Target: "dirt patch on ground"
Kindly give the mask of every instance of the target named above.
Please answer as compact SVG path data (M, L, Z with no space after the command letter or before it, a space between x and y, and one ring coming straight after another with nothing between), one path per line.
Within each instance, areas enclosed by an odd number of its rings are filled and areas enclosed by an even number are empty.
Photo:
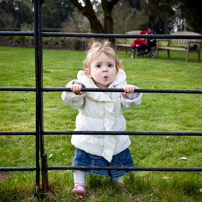
M0 181L4 181L8 179L9 177L10 179L10 175L6 172L0 172Z

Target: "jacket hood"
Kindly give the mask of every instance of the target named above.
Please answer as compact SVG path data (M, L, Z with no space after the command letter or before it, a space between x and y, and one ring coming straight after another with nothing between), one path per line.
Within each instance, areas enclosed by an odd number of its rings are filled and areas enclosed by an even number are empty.
M103 92L87 92L87 97L91 99L92 100L97 101L111 103L109 102L113 103L113 102L108 95ZM77 79L81 82L83 83L86 88L98 88L95 84L93 80L86 75L84 71L80 70L77 75ZM118 88L119 86L120 85L120 88L124 86L120 84L122 84L124 83L125 84L126 75L124 71L120 69L114 81L110 84L108 88Z

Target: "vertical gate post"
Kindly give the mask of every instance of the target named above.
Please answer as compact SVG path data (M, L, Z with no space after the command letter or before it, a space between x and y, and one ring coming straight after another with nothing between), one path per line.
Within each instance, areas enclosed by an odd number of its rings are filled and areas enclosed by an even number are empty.
M45 151L42 155L42 185L44 194L46 191L47 193L49 189L48 186L48 173L46 169L47 165L47 154Z
M39 92L38 77L38 66L39 62L38 51L38 14L37 14L38 9L37 0L33 0L32 2L34 3L34 32L35 50L35 70L36 94L36 127L35 125L36 129L36 168L37 166L36 173L36 192L37 196L39 196L40 184L40 167L39 158L40 142L39 140L40 138L39 119L38 117L39 117L38 111L39 105L38 96Z
M43 159L47 156L44 153L44 147L43 126L43 94L42 90L43 86L43 63L42 58L43 60L42 47L42 36L41 31L42 33L41 26L41 5L46 1L44 0L34 0L34 4L35 26L35 65L36 85L36 132L39 139L39 144L40 144L38 149L40 149L42 169L42 186L43 192L47 192L48 190L48 177L46 167L46 160Z

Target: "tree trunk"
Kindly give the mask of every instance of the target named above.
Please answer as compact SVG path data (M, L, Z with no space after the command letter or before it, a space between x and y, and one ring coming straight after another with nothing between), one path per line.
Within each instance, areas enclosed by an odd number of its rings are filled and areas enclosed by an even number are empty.
M90 24L91 30L93 33L104 33L104 32L103 28L101 24L97 18L96 16L88 14L89 13L83 13L88 19Z
M97 18L97 17L90 1L91 0L85 0L85 6L82 6L79 2L74 0L70 0L73 5L77 8L78 8L81 13L88 19L90 24L91 30L94 33L104 33L104 32L103 28L101 24Z
M104 0L102 0L102 6L104 14L104 29L105 33L107 33L112 34L113 32L113 24L112 11L113 5L111 5L108 1Z
M70 0L73 5L77 8L78 8L81 13L89 19L91 30L94 33L103 33L112 34L113 32L113 25L112 10L115 4L118 3L119 0L102 0L101 2L103 10L104 16L104 27L103 29L102 25L98 19L93 8L93 6L90 0L84 0L85 4L85 6L81 6L83 5L77 0Z

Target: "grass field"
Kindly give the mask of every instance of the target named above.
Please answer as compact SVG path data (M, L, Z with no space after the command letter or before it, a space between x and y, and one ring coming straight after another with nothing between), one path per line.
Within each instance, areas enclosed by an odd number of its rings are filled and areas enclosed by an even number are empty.
M50 192L42 199L35 198L35 172L7 172L0 182L0 201L87 201L126 201L130 202L134 201L191 202L197 202L202 201L202 176L200 172L132 172L121 179L126 186L122 189L114 187L108 178L87 174L87 192L81 198L71 193L73 186L73 176L71 171L48 171ZM127 121L127 131L173 131L202 132L202 98L200 94L166 94L144 93L142 100L142 104L134 108L122 111ZM185 62L185 53L172 51L170 60L167 57L166 52L160 52L160 58L150 59L148 55L143 57L131 59L129 53L118 52L118 58L122 59L127 76L128 83L133 84L143 89L202 89L202 65L198 60L196 54L190 55L189 62ZM129 136L132 143L130 148L136 167L202 167L202 137L156 136ZM35 131L35 92L10 92L0 91L0 131ZM0 47L0 86L8 87L35 87L34 49ZM66 83L75 78L78 70L82 69L82 62L85 57L85 52L77 51L43 50L43 87L65 87ZM35 166L35 138L31 136L0 136L0 167L30 167ZM51 131L69 131L74 130L77 111L64 104L61 99L61 92L44 92L43 98L44 104L44 131ZM70 142L71 136L59 135L53 135L44 137L46 151L48 155L48 166L70 166L74 153L74 148ZM184 156L187 160L181 160Z

